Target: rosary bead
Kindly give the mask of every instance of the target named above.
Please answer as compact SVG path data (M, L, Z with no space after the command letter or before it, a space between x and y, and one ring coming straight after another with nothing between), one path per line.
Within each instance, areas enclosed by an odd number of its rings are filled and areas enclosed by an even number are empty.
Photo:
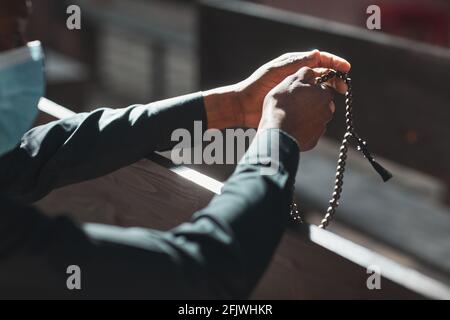
M339 206L339 204L337 200L338 199L331 199L329 202L330 206L335 207Z
M340 193L334 192L333 191L332 198L339 200L340 198Z
M353 100L352 79L345 73L334 70L329 70L327 73L315 79L316 84L321 84L335 77L342 79L346 83L348 88L345 97L345 113L346 131L342 141L339 153L339 157L337 163L334 189L326 213L319 226L321 228L326 228L334 216L336 209L339 205L339 200L341 197L344 175L348 150L349 138L351 137L358 142L359 145L363 144L366 145L364 141L358 137L353 126L353 110L352 106ZM291 214L295 222L302 220L295 203L291 204Z

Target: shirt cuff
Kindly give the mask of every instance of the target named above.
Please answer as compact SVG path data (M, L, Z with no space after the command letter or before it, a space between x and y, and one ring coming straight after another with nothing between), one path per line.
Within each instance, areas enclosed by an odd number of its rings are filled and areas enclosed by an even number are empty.
M171 141L171 137L174 130L179 129L183 129L188 131L193 138L195 131L202 131L198 132L203 136L203 134L208 127L203 95L202 92L195 93L156 102L151 104L153 112L158 114L158 121L161 125L160 130L158 151L168 150L174 147L179 142Z
M243 164L261 165L261 174L266 175L272 175L277 174L281 171L287 171L290 177L295 177L298 167L300 153L298 144L294 138L280 129L268 129L257 133L247 152L240 163Z

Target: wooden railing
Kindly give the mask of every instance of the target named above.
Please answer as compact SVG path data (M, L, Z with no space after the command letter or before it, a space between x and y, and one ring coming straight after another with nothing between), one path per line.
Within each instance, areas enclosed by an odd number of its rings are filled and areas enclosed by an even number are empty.
M444 281L431 274L412 269L330 232L311 226L305 225L301 227L292 227L286 232L269 268L252 297L264 299L324 299L329 298L346 299L416 299L427 298L450 299L450 286ZM168 159L156 154L150 158L143 160L103 177L58 189L36 204L40 208L50 216L65 214L80 222L95 222L123 226L138 226L166 230L188 220L195 211L207 205L211 198L220 191L222 183L193 169L173 165ZM46 110L41 119L70 114L61 107L42 99L40 106L40 110ZM371 274L366 271L374 266L381 272L381 289L369 290L366 281Z

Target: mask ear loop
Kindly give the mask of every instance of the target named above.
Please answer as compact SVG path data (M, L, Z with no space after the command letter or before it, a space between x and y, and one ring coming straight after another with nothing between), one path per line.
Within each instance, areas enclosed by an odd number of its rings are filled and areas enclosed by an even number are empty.
M347 85L348 89L345 96L346 112L345 116L346 120L346 132L342 141L336 169L336 177L334 190L325 215L319 226L320 228L325 229L334 217L336 210L339 205L338 201L341 196L345 169L348 149L349 139L353 138L357 148L369 162L376 172L380 175L384 182L386 182L394 176L389 171L376 161L369 151L366 141L360 138L356 132L353 125L352 96L352 84L351 79L348 74L330 69L330 71L321 76L316 79L316 84L321 84L335 77L342 79ZM291 215L294 221L298 223L303 223L303 218L299 212L297 204L292 200L291 209Z

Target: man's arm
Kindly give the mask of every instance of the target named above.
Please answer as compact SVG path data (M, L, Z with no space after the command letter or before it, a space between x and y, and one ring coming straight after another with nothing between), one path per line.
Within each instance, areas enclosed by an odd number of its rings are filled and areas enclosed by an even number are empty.
M273 150L280 150L276 155L261 153L254 142L247 154L247 161L238 165L236 171L223 187L222 194L214 198L208 206L194 215L192 220L168 232L161 232L140 228L124 228L101 225L86 225L82 229L66 218L48 218L30 208L10 205L0 217L6 219L7 224L0 221L0 232L4 241L0 242L0 252L2 259L0 266L0 298L129 298L174 299L247 298L264 272L287 224L293 179L297 168L299 152L296 142L287 135L273 128L257 134L261 146L270 143ZM66 271L69 264L81 267L81 290L68 290L66 286ZM276 169L270 176L260 174L269 162Z
M311 148L317 141L332 112L329 107L332 97L330 90L314 84L314 77L321 73L308 68L303 68L284 80L266 96L258 132L246 156L224 187L221 195L214 198L206 208L195 214L191 221L165 233L139 228L128 229L97 225L87 225L84 233L71 222L64 218L48 218L27 208L5 208L0 216L0 252L2 259L0 274L0 288L7 288L6 294L22 297L26 294L55 297L83 297L98 298L113 297L182 298L247 298L265 270L287 224L294 176L298 164L299 150L296 139L303 151ZM83 289L75 294L65 288L67 266L74 264L80 266L83 271ZM285 130L293 135L294 139L281 131Z
M183 128L193 133L194 121L201 121L206 124L206 116L202 94L198 93L161 101L147 105L137 105L122 109L99 109L89 113L82 113L71 117L34 128L24 135L20 145L8 154L0 158L0 192L24 202L32 202L44 196L54 188L98 177L133 163L147 156L153 151L169 149L177 142L171 142L171 134L176 129Z
M349 70L350 64L343 59L328 53L316 51L285 54L269 62L258 69L249 77L240 83L199 93L157 102L147 105L138 105L123 109L100 109L38 127L25 134L20 145L10 153L0 158L0 192L5 193L23 202L30 202L38 200L55 188L104 175L136 161L148 155L153 151L171 148L174 143L170 141L172 131L181 128L193 131L194 121L203 121L202 128L257 127L260 119L265 95L286 77L293 74L302 66L317 66L334 68L344 72ZM328 84L340 92L345 91L345 84L339 81Z

